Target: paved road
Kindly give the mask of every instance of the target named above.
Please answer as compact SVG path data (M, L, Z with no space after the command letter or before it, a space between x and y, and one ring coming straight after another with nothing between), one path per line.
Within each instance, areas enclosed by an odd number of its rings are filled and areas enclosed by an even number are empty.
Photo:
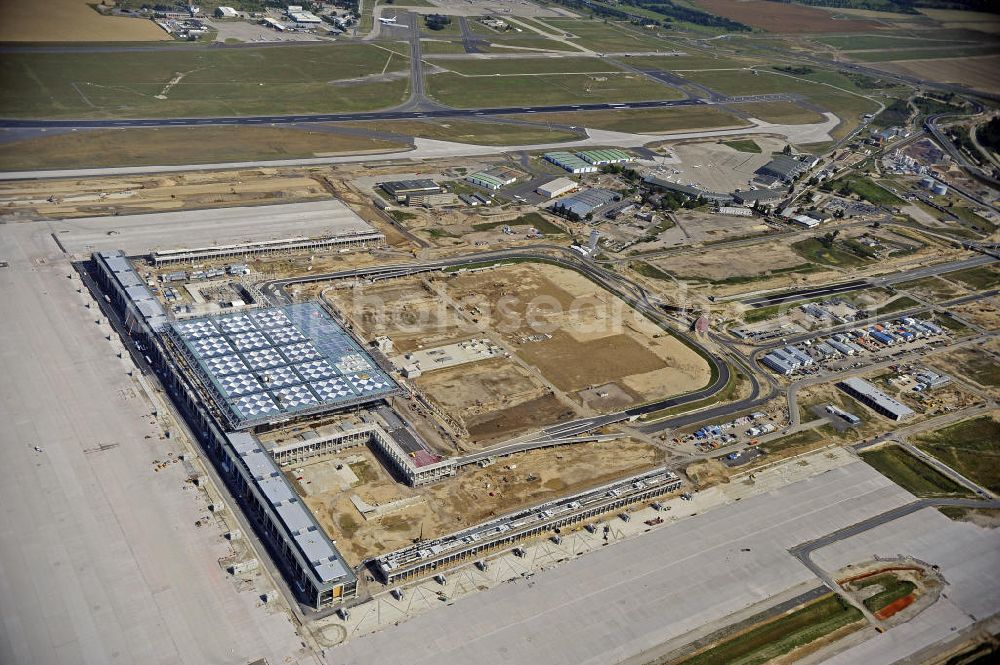
M417 110L397 110L349 113L206 117L125 119L0 119L0 128L97 128L152 127L187 125L235 125L321 123L343 121L470 117L533 113L570 113L584 111L664 108L703 105L708 102L698 99L685 99L613 103L566 104L543 106L517 106L488 108Z
M927 277L981 266L996 262L997 258L987 255L978 255L971 258L916 268L887 275L856 280L819 287L813 287L767 295L749 297L739 301L744 304L759 307L825 296L873 287L883 287Z

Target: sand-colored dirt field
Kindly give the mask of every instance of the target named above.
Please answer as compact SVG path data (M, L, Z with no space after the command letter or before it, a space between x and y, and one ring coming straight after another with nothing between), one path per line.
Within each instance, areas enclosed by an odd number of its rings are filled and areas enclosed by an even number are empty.
M303 172L280 171L272 169L257 169L250 171L191 172L181 174L60 180L13 181L0 184L0 210L4 216L56 217L65 218L120 214L135 214L199 208L213 208L282 202L286 203L330 197L321 182Z
M410 545L416 537L433 538L514 510L650 468L661 459L661 453L650 445L626 439L528 452L505 459L500 463L485 468L473 467L452 478L424 488L409 488L394 481L368 449L362 448L351 449L333 458L288 469L287 474L325 530L352 565L367 558ZM366 520L351 501L352 494L373 506L408 499L403 506L384 515ZM336 471L337 463L348 467L360 481L344 490L346 473Z
M944 83L957 83L988 92L1000 92L1000 81L996 74L1000 67L1000 56L992 55L991 56L897 61L871 63L872 66L892 72L920 77L926 79Z
M753 245L749 251L746 247L728 249L717 248L710 252L659 259L654 262L656 266L680 279L691 278L710 280L721 280L734 277L754 277L766 274L774 270L785 269L803 265L805 261L800 255L793 251L787 243L771 241Z
M102 16L84 0L47 0L42 7L32 2L0 2L0 41L9 42L117 42L162 41L172 39L169 35L150 20L134 18Z

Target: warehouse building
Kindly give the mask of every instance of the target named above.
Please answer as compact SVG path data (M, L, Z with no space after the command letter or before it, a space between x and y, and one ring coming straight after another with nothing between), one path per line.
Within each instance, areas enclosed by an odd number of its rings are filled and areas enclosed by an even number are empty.
M507 185L512 184L517 181L520 173L512 169L504 167L495 167L468 175L465 179L472 184L486 189L497 190Z
M745 191L737 191L733 193L733 198L735 203L747 206L751 206L756 203L761 204L773 203L781 200L787 195L787 190L781 189L777 190L771 189L764 188L760 189L753 189Z
M445 189L431 179L416 179L414 180L405 180L381 182L377 185L398 203L406 203L410 195L421 195L442 193Z
M603 189L589 189L574 194L558 201L553 204L553 211L572 217L583 219L592 214L602 207L620 199L620 195L614 191Z
M563 151L546 153L545 152L544 159L569 172L575 174L594 173L598 171L597 167L592 164L587 162L573 154Z
M733 203L733 197L731 194L707 191L691 186L678 183L656 176L647 176L643 182L652 188L680 194L693 199L701 198L711 203L714 203L720 206L725 206Z
M536 189L536 193L550 199L558 197L571 191L578 187L578 183L568 178L560 177L541 185Z
M581 151L576 153L577 157L591 164L599 166L603 165L627 163L634 161L634 157L628 153L624 151L616 149L605 149L601 150L595 150Z
M769 162L755 171L755 174L763 176L770 176L782 181L787 182L792 180L797 176L809 169L810 165L808 162L793 156L792 155L777 155Z
M238 18L239 14L234 8L226 6L220 6L216 8L214 13L217 18L227 18L231 19Z
M846 393L878 413L892 420L897 421L905 420L915 415L914 411L905 405L890 397L867 381L853 376L838 383L838 387Z

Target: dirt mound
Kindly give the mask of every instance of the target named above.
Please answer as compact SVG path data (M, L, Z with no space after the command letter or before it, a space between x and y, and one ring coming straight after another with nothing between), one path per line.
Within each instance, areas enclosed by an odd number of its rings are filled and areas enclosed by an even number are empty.
M695 462L688 466L685 470L686 475L696 487L701 488L717 484L729 482L729 471L727 467L717 460L706 459Z

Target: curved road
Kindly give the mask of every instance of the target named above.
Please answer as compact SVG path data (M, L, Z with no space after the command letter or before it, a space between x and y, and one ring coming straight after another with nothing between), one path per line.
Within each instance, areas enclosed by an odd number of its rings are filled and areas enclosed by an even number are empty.
M384 279L437 271L490 261L511 260L541 261L576 271L620 298L663 328L695 349L712 367L715 378L709 385L691 393L662 399L613 413L567 421L542 430L528 438L503 443L478 453L479 458L572 442L567 439L603 426L636 418L640 416L676 406L693 403L715 396L727 386L731 378L730 366L725 360L715 355L696 341L668 327L660 311L646 299L643 289L623 277L584 260L567 248L551 245L538 248L563 253L560 257L538 251L504 250L474 254L428 262L385 266L377 266L264 282L262 289L266 296L276 302L291 302L284 289L295 284L355 278ZM761 397L761 387L754 373L744 370L752 385L752 394L747 398L703 411L640 426L640 431L652 433L754 407L772 396L773 388L766 397Z

